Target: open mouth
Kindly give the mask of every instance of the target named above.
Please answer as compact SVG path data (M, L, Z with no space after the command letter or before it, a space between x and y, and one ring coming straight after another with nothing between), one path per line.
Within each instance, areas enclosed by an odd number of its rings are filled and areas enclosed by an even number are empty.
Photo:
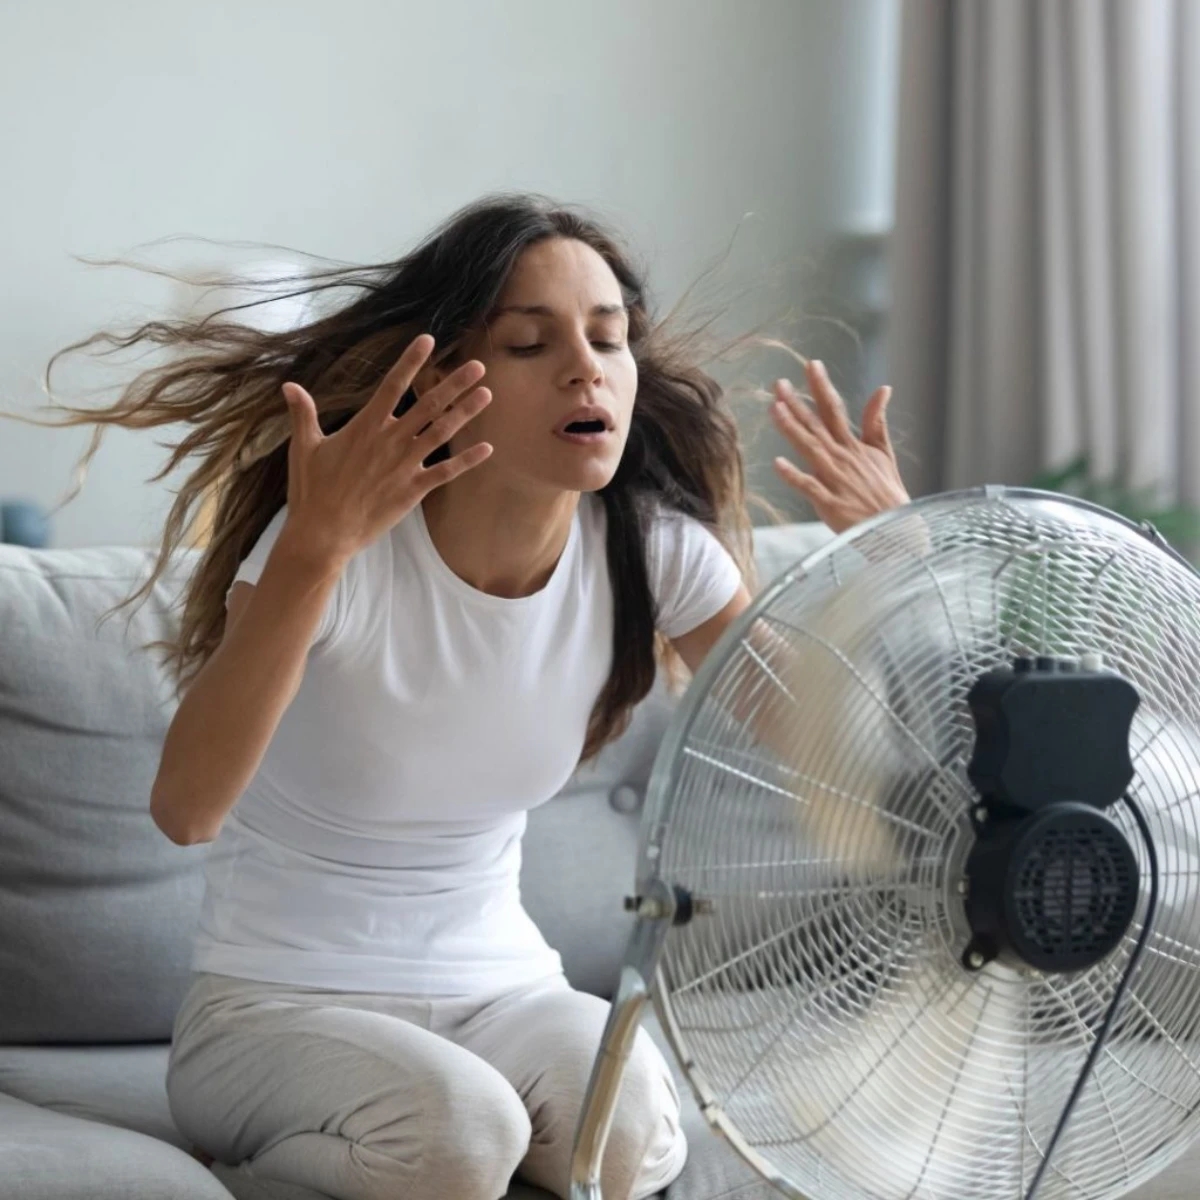
M592 446L605 442L609 434L613 432L615 424L611 414L601 407L593 405L585 405L577 409L572 413L565 414L565 420L554 432L562 440L582 446Z
M604 421L600 419L572 421L565 426L564 431L569 434L585 435L590 434L601 434L608 431Z

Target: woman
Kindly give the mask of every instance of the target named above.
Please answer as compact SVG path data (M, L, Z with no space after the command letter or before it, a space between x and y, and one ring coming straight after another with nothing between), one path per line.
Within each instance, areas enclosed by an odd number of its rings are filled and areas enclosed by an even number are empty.
M618 735L669 653L693 669L750 600L742 572L749 546L739 442L720 387L650 320L643 284L616 243L590 220L535 199L502 196L463 209L408 257L370 272L316 277L310 287L358 286L361 296L299 330L268 334L223 322L146 326L120 344L152 341L183 349L183 358L141 375L113 408L71 418L140 427L188 421L196 428L173 459L204 453L167 522L164 563L202 489L220 486L214 533L187 591L175 664L188 686L168 731L150 805L154 821L176 843L211 842L192 984L177 1017L167 1083L173 1117L201 1151L264 1180L287 1180L345 1200L497 1200L514 1174L565 1198L573 1133L608 1005L570 988L553 953L521 907L517 881L526 811L554 796L576 766ZM819 365L807 366L816 412L780 381L774 417L813 473L779 460L780 471L836 529L906 500L886 434L886 388L871 398L859 439ZM649 1196L673 1181L686 1159L676 1093L665 1061L643 1033L630 1062L603 1167L608 1200Z

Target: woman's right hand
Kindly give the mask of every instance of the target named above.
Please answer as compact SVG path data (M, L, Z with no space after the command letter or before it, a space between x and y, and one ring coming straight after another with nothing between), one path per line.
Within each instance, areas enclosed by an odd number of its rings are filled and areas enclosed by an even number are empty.
M326 436L320 428L313 397L293 381L282 385L293 428L288 457L288 523L297 531L307 551L343 564L397 523L431 491L483 462L493 451L488 443L478 443L428 469L423 461L490 403L490 390L477 386L486 369L475 359L464 364L426 392L410 410L397 418L392 413L433 351L434 338L423 333L408 346L366 405L336 432Z

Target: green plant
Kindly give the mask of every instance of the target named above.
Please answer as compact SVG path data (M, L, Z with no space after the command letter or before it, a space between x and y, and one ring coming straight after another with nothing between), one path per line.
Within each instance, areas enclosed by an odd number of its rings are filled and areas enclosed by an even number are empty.
M1153 488L1138 489L1128 488L1113 482L1093 479L1088 458L1081 456L1062 467L1042 473L1030 482L1031 487L1067 494L1095 503L1138 523L1149 521L1165 539L1190 557L1200 539L1200 510L1181 504L1164 507L1155 495Z
M1082 580L1071 553L1063 555L1052 542L1041 549L1031 543L1029 557L1020 557L1008 570L998 610L998 629L1002 643L1038 653L1078 654L1077 640L1109 642L1122 630L1137 628L1141 647L1161 650L1171 643L1170 629L1181 620L1194 627L1200 615L1192 611L1164 613L1144 604L1139 578L1123 571L1107 572ZM1179 552L1193 561L1200 546L1200 511L1182 503L1165 507L1151 489L1133 489L1092 478L1087 459L1081 456L1064 467L1039 474L1029 486L1090 501L1137 523L1148 522Z

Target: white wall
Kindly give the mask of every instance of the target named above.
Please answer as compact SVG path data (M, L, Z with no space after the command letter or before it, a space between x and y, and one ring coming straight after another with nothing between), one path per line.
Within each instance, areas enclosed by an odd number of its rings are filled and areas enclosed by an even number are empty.
M0 153L4 182L0 195L0 406L30 413L41 403L40 373L53 350L97 328L161 310L172 299L168 284L128 272L84 267L70 256L113 257L170 234L269 242L357 262L395 257L456 206L492 189L530 189L593 206L619 226L648 263L663 306L722 252L749 211L723 278L731 288L761 284L764 290L734 311L749 320L785 300L804 303L797 281L841 227L885 222L890 212L890 99L894 0L519 0L412 4L397 0L250 0L246 2L7 0L0 32ZM170 499L165 485L144 482L164 461L155 435L116 432L99 454L82 495L55 517L54 542L60 546L152 541ZM0 498L29 498L48 505L62 495L87 434L0 422ZM764 363L762 379L783 372L783 363Z

